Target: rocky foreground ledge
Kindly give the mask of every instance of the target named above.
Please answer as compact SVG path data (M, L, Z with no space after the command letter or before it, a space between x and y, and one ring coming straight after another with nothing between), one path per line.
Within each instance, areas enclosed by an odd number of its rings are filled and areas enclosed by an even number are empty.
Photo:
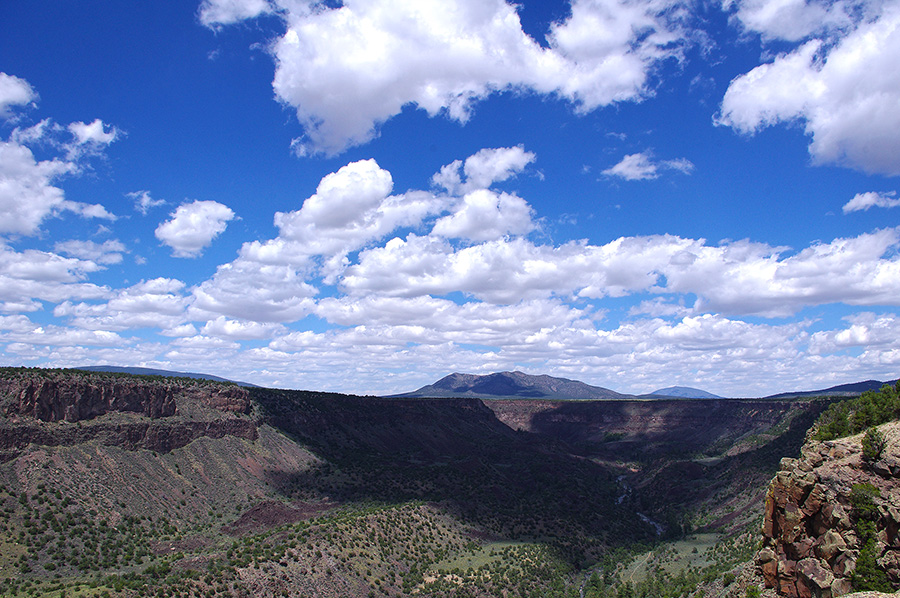
M768 490L763 528L764 542L755 559L768 588L774 588L781 595L797 598L844 596L853 591L854 571L857 580L865 567L881 570L896 589L900 582L900 428L899 422L879 426L887 442L881 457L871 465L862 459L861 441L863 434L826 442L807 441L799 459L784 459ZM861 532L860 519L874 522L874 543L862 557L866 532ZM859 495L868 496L869 516L861 514ZM886 595L875 592L863 592L852 596L863 597Z

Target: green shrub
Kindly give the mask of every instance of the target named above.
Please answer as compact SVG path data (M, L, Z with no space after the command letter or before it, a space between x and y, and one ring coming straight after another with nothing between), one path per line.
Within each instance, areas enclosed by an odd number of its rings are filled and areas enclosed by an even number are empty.
M869 428L900 418L900 379L893 387L887 384L883 385L879 391L866 391L856 398L834 403L820 416L816 423L814 439L822 441L830 440L859 433Z
M862 546L857 561L855 570L851 575L851 582L855 590L862 591L879 591L889 593L893 591L885 573L877 564L878 550L876 539L876 525L880 515L877 507L874 502L874 498L880 496L880 491L871 484L855 484L852 488L850 498L856 520L856 529Z
M862 449L863 459L869 463L873 463L879 459L886 445L886 440L883 433L877 427L870 427L866 432L862 440Z
M850 502L854 509L854 514L858 521L866 521L875 522L878 517L878 510L874 502L874 497L880 497L880 490L871 484L867 483L861 483L852 485L850 497Z

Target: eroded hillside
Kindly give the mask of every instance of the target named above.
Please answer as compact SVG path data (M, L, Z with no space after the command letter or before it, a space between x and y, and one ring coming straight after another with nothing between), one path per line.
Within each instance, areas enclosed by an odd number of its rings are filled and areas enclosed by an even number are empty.
M688 401L642 401L637 405L548 404L532 413L525 427L521 406L469 399L397 400L306 392L240 388L233 385L180 379L39 370L5 370L0 389L0 595L67 595L400 596L597 595L600 587L618 591L625 564L644 547L700 530L725 541L761 512L764 483L775 471L778 457L798 448L805 428L824 403L725 403L711 416ZM739 556L723 553L708 560L708 576ZM725 511L740 512L742 516L722 519Z

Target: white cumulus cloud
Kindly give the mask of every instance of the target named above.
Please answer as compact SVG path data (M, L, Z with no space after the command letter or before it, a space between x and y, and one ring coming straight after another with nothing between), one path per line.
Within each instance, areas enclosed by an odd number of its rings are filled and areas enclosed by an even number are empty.
M896 58L900 53L900 4L892 3L874 3L863 12L867 18L841 32L835 43L828 38L815 38L733 80L724 97L717 121L746 134L780 123L801 122L811 139L809 151L815 163L842 165L863 171L894 176L900 174L900 73L896 66ZM880 13L870 14L876 6L883 6Z
M11 115L10 107L25 105L37 99L37 94L26 80L20 78L0 71L0 118L7 118Z
M75 213L87 218L116 219L103 206L66 200L63 190L55 184L64 175L76 172L78 168L75 163L58 159L37 160L29 148L13 141L0 141L0 234L35 235L45 218L57 216L66 211Z
M677 21L679 0L574 0L570 17L550 27L544 47L524 32L515 6L503 0L347 0L335 7L280 0L272 2L208 0L201 6L200 19L211 28L272 12L283 18L287 31L270 46L277 66L273 85L278 100L295 109L305 132L296 142L297 152L334 154L374 138L380 126L409 105L465 123L479 100L497 92L530 91L569 100L580 113L621 101L638 101L652 94L651 71L668 58L680 58L685 35Z
M185 313L190 301L183 292L185 284L177 279L158 278L138 283L112 293L105 303L94 303L65 301L54 307L54 315L61 318L66 318L71 326L92 330L110 330L119 331L138 328L148 328L171 329L185 324Z
M844 214L859 211L865 211L872 207L891 208L900 207L900 198L896 198L896 192L868 192L857 194L847 203L842 207Z
M522 235L534 230L533 209L520 197L505 193L498 193L485 188L468 194L462 199L462 203L453 214L443 217L436 222L432 232L438 236L452 238L462 238L474 241L485 241L499 238L509 235Z
M226 229L227 223L233 219L235 215L233 211L223 204L209 200L198 200L191 203L181 205L170 215L170 219L158 226L154 235L163 243L173 249L173 256L187 258L198 257L207 246Z
M733 4L737 5L736 18L748 30L762 34L766 38L799 41L811 35L825 33L850 26L853 22L853 13L859 11L860 2L805 0L743 0L733 3L729 1L722 3L728 6Z

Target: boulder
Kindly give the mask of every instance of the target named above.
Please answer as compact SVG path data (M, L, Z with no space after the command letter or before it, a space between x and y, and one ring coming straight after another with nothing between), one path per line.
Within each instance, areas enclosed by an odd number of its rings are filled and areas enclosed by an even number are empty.
M815 551L818 556L827 562L831 563L836 556L846 550L847 545L843 537L836 530L828 530L817 540Z
M837 578L833 581L831 589L833 598L836 598L852 592L852 585L848 579L844 578Z
M858 551L848 551L837 555L832 565L833 574L840 577L849 577L855 569L858 555Z
M831 587L834 581L835 577L827 566L823 566L822 562L814 558L807 558L800 561L797 566L797 571L804 584L815 598L832 598L832 592Z

